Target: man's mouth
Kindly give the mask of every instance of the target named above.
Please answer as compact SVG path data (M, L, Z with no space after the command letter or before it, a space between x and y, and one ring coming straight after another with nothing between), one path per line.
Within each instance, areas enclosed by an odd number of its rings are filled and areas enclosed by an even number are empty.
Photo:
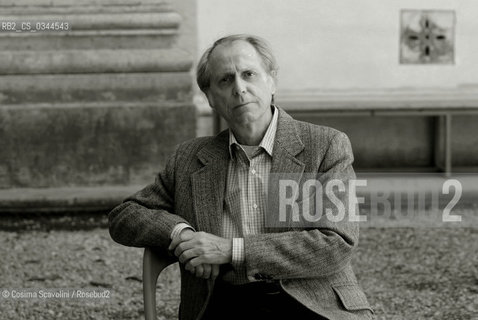
M246 103L242 103L235 106L234 108L238 108L249 104L252 102L244 102Z

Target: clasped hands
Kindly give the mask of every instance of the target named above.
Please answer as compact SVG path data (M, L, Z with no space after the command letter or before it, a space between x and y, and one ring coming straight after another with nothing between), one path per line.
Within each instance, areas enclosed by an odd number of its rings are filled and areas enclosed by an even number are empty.
M219 237L209 233L203 232L195 232L187 227L177 236L172 240L168 249L179 259L179 262L184 264L186 269L198 277L206 279L215 279L219 273L219 268L221 264L226 264L232 262L232 240Z

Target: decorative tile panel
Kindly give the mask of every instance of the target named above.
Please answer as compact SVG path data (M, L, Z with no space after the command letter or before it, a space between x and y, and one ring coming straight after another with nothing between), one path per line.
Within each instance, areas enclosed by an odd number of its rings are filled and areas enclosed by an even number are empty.
M400 57L400 64L454 64L454 40L455 18L455 12L450 10L401 10L401 17Z

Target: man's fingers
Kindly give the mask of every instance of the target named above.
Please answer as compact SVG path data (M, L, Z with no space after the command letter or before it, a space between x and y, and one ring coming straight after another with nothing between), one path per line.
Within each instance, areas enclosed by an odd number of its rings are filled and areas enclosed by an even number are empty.
M186 270L190 271L192 273L197 277L205 279L214 279L218 276L219 272L219 265L204 264L200 264L195 267L194 267L190 264L186 265Z
M191 238L188 240L182 241L175 246L174 255L178 258L181 263L185 263L195 257L202 257L202 261L199 263L216 264L223 264L231 262L232 256L232 240L223 238L204 232L193 232L189 230L186 236ZM181 232L180 236L184 239ZM176 244L175 240L174 244Z
M200 256L200 255L202 251L201 249L193 248L194 249L189 249L185 251L180 255L178 257L179 262L184 263L185 263L192 259L193 258Z
M172 239L172 240L168 248L168 250L170 250L171 251L176 249L177 245L185 241L188 241L194 237L194 231L188 228L184 228L179 235Z
M213 279L217 278L218 274L219 276L220 269L220 265L214 264L212 266L211 274L211 278Z
M195 268L193 267L189 264L185 264L185 270L189 271L189 272L193 273L195 272Z
M195 269L195 273L196 277L201 278L203 277L204 269L203 265L198 265Z
M203 259L201 257L198 257L191 259L185 263L185 267L188 271L188 269L192 270L196 268L198 266L204 263Z
M176 246L176 248L174 251L174 255L177 257L179 257L185 252L196 247L193 241L189 240L190 241L186 241L182 242Z
M181 240L179 236L175 236L177 237L173 238L168 248L168 250L172 251L173 250L174 250L181 241Z
M210 264L204 264L202 265L204 270L203 273L202 278L207 279L209 279L211 275L212 267Z

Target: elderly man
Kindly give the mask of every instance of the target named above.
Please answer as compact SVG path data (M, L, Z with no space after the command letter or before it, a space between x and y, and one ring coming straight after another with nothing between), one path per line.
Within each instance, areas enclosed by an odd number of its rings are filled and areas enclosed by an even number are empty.
M273 225L278 208L277 201L270 200L269 193L277 193L277 186L272 185L270 177L285 174L293 175L300 184L306 173L313 173L321 183L338 180L347 183L355 177L352 167L353 157L349 141L345 134L333 129L294 120L283 110L274 104L277 68L275 59L267 44L260 38L248 35L232 35L218 40L204 53L197 67L197 82L213 109L225 119L230 127L216 136L198 138L181 144L153 183L127 199L109 214L110 234L114 240L124 245L141 247L152 246L167 249L179 259L181 271L181 292L180 319L372 319L372 311L363 292L359 286L350 264L351 257L358 240L358 224L349 218L349 189L333 197L343 203L342 207L324 199L321 210L339 211L343 208L341 219L331 219L332 215L321 215L319 220L309 225Z

